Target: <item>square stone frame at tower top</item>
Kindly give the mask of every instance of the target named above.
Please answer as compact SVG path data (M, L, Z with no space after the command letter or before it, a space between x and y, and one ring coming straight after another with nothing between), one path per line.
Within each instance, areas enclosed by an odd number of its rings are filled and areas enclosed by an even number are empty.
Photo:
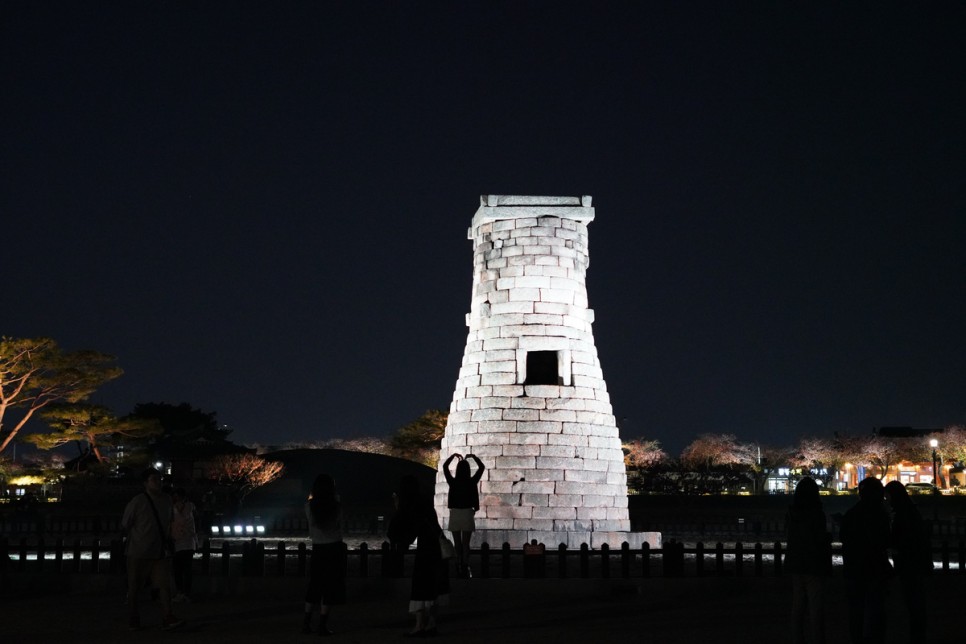
M585 278L589 263L587 226L595 217L591 197L484 195L467 234L474 244L473 283L467 341L442 444L434 502L444 526L448 527L448 485L442 468L450 454L476 454L487 465L480 482L480 503L473 542L518 547L535 540L548 546L589 547L651 544L660 547L660 533L631 533L627 507L626 474L621 443L592 333L593 311L589 308Z

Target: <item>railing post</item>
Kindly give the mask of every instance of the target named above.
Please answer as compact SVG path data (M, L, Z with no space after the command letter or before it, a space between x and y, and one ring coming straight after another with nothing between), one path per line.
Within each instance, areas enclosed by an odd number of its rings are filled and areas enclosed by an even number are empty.
M393 578L400 577L402 568L401 559L401 555L393 548L389 542L383 541L380 548L380 576L383 578Z
M284 541L278 541L276 548L276 574L279 576L285 576L285 570L286 546Z
M383 541L380 547L380 576L387 579L389 571L387 567L389 554L389 542Z
M754 558L755 576L759 577L763 576L763 546L761 542L756 542L754 549Z
M360 544L359 551L359 576L366 579L369 575L369 548L367 543L364 542Z
M19 571L26 571L27 557L27 543L25 538L21 538L19 546Z
M580 547L579 562L580 578L589 578L589 545L583 542Z
M718 576L724 576L724 544L720 541L716 543L715 550L715 574Z
M75 539L73 547L72 558L72 564L71 568L73 572L80 572L81 568L81 542L79 539Z
M227 577L230 572L230 545L228 541L223 541L221 545L221 574Z
M58 573L62 572L63 562L63 558L64 542L62 537L58 537L55 541L54 554L54 571Z
M307 548L305 543L299 543L297 549L297 559L298 577L304 577L306 573L307 563Z
M45 543L43 537L38 539L36 548L37 556L37 570L38 572L43 570L45 564L45 560L46 550Z
M201 572L206 575L209 574L210 567L211 547L211 540L206 538L202 544L201 555Z
M641 549L642 565L642 578L650 578L650 545L648 542L644 542Z
M629 543L625 541L621 546L621 577L628 580L631 576L631 565L632 557Z
M699 577L704 576L704 543L700 541L695 545L695 562L696 576Z
M480 576L485 579L490 577L489 564L490 547L488 543L484 542L481 543L479 555L480 557Z
M601 572L602 578L607 579L610 577L610 549L609 544L604 543L601 547L600 552Z
M535 538L530 544L524 544L523 549L523 570L525 578L542 578L546 576L546 568L545 545L538 543Z
M504 542L502 546L501 569L502 579L506 579L510 577L511 565L511 549L509 543Z
M735 573L736 577L741 577L743 573L743 545L741 541L737 541L735 544Z
M663 575L666 577L678 577L683 576L684 568L684 553L683 544L672 540L663 544L662 551L662 559Z
M941 546L941 553L942 569L944 573L948 573L950 564L950 551L949 544L948 540L943 540Z
M563 579L567 577L567 562L568 558L567 545L561 542L558 547L558 578Z
M264 573L264 544L260 543L254 537L243 545L242 554L242 576L262 576Z
M774 547L774 562L775 566L774 571L775 576L781 576L783 571L782 560L782 546L781 542L775 542Z

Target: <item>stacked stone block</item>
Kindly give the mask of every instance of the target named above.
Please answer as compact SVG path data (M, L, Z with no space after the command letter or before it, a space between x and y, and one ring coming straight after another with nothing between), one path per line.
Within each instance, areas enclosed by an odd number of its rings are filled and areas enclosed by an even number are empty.
M488 467L482 480L476 539L498 546L505 541L516 547L535 539L552 547L564 543L571 547L641 543L629 534L626 479L621 443L592 334L593 311L589 309L585 278L589 263L587 225L595 216L590 197L535 197L486 195L474 217L467 236L474 242L474 273L467 342L443 440L436 490L436 506L445 527L448 515L442 463L452 452L477 454ZM542 366L538 379L529 371L537 358Z

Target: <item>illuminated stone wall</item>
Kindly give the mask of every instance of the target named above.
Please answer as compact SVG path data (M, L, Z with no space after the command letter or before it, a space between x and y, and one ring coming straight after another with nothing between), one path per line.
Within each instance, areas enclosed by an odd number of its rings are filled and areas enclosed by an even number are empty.
M482 198L467 235L474 245L472 301L466 320L469 332L442 445L436 490L436 507L445 528L448 517L442 462L453 452L478 454L488 468L482 480L475 544L485 540L496 547L506 541L515 547L534 539L553 547L561 543L618 546L626 540L636 547L641 539L630 539L625 468L619 435L594 342L585 278L589 263L587 226L595 216L590 197L539 197L487 195Z

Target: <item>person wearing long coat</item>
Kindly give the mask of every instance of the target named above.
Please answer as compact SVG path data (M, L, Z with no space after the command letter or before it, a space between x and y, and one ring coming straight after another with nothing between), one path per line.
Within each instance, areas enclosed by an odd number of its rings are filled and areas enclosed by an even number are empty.
M845 513L842 520L840 532L843 556L843 570L848 594L850 638L853 644L882 643L886 632L885 589L893 572L887 551L890 529L890 520L884 501L883 485L879 479L870 476L859 483L859 502Z
M786 534L787 548L785 560L785 570L791 574L793 595L792 610L792 641L796 644L825 644L825 586L832 571L831 542L817 484L813 479L805 477L796 486L792 504L786 516Z
M933 567L929 537L921 515L909 496L903 484L897 481L892 481L885 486L885 496L892 511L892 519L889 542L902 599L909 616L910 642L919 641L927 641L927 607L925 587L925 577L932 573Z
M408 637L423 637L437 634L437 622L438 606L448 601L449 585L447 561L443 559L440 544L442 532L431 497L421 494L417 479L410 475L402 478L396 500L397 509L389 524L388 535L391 545L406 546L416 542L415 560L413 569L409 610L415 617L415 627L404 635Z

